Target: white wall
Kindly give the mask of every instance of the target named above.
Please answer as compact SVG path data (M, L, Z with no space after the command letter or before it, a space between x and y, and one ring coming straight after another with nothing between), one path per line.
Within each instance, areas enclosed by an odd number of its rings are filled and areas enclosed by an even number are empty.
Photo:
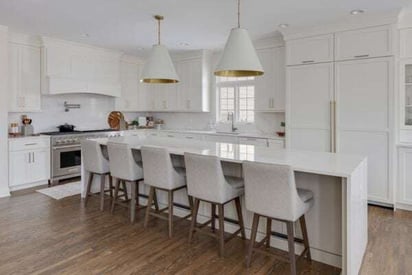
M0 197L10 196L8 185L8 125L7 117L8 115L7 111L8 109L8 98L7 94L8 86L8 31L7 27L0 26Z

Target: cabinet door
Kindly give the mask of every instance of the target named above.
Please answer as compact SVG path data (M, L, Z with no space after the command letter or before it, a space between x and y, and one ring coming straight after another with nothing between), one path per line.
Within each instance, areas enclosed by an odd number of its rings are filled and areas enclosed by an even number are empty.
M176 62L176 67L180 78L180 82L177 86L177 109L184 111L202 111L202 63L201 59L195 59L191 60L187 60Z
M9 44L9 82L10 92L9 97L10 107L10 111L16 111L20 112L25 111L40 111L41 107L40 98L41 100L41 88L40 84L41 72L40 60L41 56L39 47L35 47L10 43Z
M398 179L397 198L397 202L409 204L412 204L412 168L411 170L412 164L412 148L400 148L398 158Z
M377 59L369 59L341 62L335 63L337 114L339 128L343 130L372 130L387 131L389 128L389 112L392 99L393 84L393 62L392 58L381 58Z
M24 107L25 110L29 110L36 111L41 109L40 103L41 95L41 53L40 48L36 47L26 46L22 45L20 55L21 53L21 80L20 78L21 95L25 98Z
M325 63L323 64L295 66L287 68L287 95L288 99L287 128L289 133L287 134L288 142L288 148L317 151L331 151L330 133L331 115L330 103L333 99L333 84L334 80L333 73L333 63Z
M10 152L9 159L9 185L12 186L16 186L24 184L30 183L29 170L28 168L29 166L30 157L28 152L24 151L20 151L16 152Z
M287 41L286 47L287 65L296 65L312 63L327 62L333 61L333 56L334 52L333 45L333 34L326 35L317 36L291 40Z
M335 60L343 60L364 58L373 57L379 57L392 55L392 31L391 26L382 26L351 31L339 32L335 34Z
M139 64L126 62L121 62L121 97L116 99L116 109L120 111L139 111L139 83L140 69Z
M336 72L337 126L337 151L344 153L362 154L368 157L368 190L369 200L386 203L391 203L390 199L391 191L389 180L389 168L391 164L389 157L392 126L390 110L393 110L393 79L392 75L393 67L393 63L392 58L376 58L378 59L360 60L341 62L336 62Z
M21 97L19 88L20 82L20 72L19 68L20 58L20 49L18 45L9 42L9 60L8 58L9 66L9 90L10 94L9 97L9 101L10 111L17 111L24 108L24 103Z
M411 58L412 56L412 28L406 28L408 29L404 29L400 30L400 57L403 58Z
M29 171L30 175L30 182L35 182L48 180L50 177L50 150L48 149L38 149L40 150L35 150L31 152L32 156L31 157L31 161Z
M284 47L279 48L274 48L259 50L257 52L265 72L264 75L256 78L255 99L255 110L264 112L283 111L285 108L285 58Z

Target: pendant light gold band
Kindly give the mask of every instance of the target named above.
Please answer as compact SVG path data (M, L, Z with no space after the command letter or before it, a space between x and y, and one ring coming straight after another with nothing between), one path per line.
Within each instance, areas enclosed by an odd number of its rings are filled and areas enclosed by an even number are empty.
M259 76L264 74L264 72L262 71L241 70L226 70L224 71L216 71L213 73L217 76L226 77L244 77Z
M143 83L158 84L163 84L174 83L178 83L178 80L172 79L143 79L142 81Z

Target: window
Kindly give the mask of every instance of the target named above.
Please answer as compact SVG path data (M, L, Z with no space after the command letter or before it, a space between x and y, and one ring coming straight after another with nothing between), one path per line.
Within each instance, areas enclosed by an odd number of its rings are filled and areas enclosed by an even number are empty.
M241 77L237 78L217 77L218 112L218 121L227 121L230 113L234 113L234 121L239 122L250 123L254 122L255 94L255 77Z

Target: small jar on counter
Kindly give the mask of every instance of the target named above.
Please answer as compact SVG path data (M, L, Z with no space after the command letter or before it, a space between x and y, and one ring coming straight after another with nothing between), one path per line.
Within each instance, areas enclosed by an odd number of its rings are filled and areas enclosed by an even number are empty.
M19 127L18 123L11 123L10 126L10 134L12 135L16 135L20 134Z

